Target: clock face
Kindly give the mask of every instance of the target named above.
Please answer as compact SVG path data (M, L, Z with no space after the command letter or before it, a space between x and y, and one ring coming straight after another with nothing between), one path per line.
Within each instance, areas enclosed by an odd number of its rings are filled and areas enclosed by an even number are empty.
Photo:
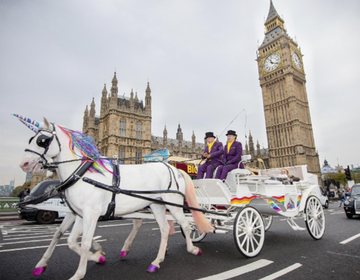
M295 65L298 69L301 69L301 62L299 56L296 52L293 52L292 54L292 58Z
M267 57L264 63L264 69L269 72L275 70L278 66L280 62L280 56L278 54L274 53Z

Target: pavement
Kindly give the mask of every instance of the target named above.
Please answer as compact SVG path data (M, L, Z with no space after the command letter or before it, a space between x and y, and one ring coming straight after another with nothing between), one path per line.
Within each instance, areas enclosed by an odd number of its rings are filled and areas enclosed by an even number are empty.
M20 220L19 215L18 217L18 212L16 211L13 211L9 212L0 212L0 222L3 222L16 220Z

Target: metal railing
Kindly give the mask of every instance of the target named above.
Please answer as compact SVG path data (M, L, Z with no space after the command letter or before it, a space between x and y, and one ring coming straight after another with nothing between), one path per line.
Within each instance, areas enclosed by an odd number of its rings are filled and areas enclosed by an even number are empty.
M17 208L14 208L12 205L19 202L19 198L15 197L0 197L0 212L16 212L17 210Z

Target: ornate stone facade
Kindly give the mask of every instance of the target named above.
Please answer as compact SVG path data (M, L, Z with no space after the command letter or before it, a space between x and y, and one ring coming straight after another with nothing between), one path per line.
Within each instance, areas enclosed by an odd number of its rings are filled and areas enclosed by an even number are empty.
M265 22L265 37L257 52L257 59L259 74L260 85L262 89L262 93L265 116L269 155L269 164L271 168L280 167L302 165L307 164L308 171L320 176L320 169L319 160L315 145L306 88L306 82L301 50L297 43L288 35L284 25L284 21L278 14L274 7L272 1L270 1L270 7L268 16Z
M168 149L177 155L192 158L198 158L201 154L204 147L204 143L196 143L194 132L191 141L184 141L180 126L179 124L176 139L171 139L167 137L167 131L165 126L163 137L151 136L151 129L152 114L151 105L151 90L148 82L145 92L145 105L131 89L130 98L123 96L118 96L118 81L115 73L112 81L112 85L109 94L105 84L102 92L100 116L95 116L95 103L93 98L90 107L90 111L86 106L83 119L83 127L82 131L94 139L101 154L108 157L118 156L119 159L126 159L126 164L142 163L145 155L160 149Z
M268 149L264 148L261 148L259 143L257 140L256 149L255 148L252 134L249 131L249 136L248 141L245 141L245 150L243 150L243 155L251 155L251 162L246 164L247 167L265 169L269 168L269 162Z

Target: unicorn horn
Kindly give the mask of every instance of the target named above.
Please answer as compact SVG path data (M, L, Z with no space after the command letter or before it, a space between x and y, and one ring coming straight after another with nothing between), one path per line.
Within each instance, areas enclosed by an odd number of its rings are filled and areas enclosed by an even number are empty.
M34 126L31 124L26 123L26 122L21 119L18 120L20 121L27 127L31 130L35 132L36 134L38 132L38 128Z
M36 128L40 129L44 127L44 123L42 122L38 122L29 118L21 116L22 115L16 114L11 114L16 117L20 120L25 124L27 125L27 123L32 125L34 127L38 127Z

